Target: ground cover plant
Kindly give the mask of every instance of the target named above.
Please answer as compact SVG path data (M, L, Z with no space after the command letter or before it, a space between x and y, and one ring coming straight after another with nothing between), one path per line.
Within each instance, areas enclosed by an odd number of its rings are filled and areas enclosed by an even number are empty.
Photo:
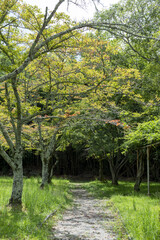
M147 184L142 182L141 191L139 192L134 192L133 188L134 184L133 182L126 182L120 181L118 186L113 186L110 181L103 183L99 181L95 181L84 184L84 187L95 196L99 198L110 198L110 202L106 201L106 207L108 204L113 207L113 210L117 212L119 216L123 223L127 233L128 233L129 239L140 240L156 240L160 239L160 183L151 183L151 195L147 197Z
M22 201L23 201L23 205L22 210L18 209L13 209L7 206L9 197L11 193L12 183L12 179L9 177L0 177L0 239L13 239L32 239L36 240L43 239L43 240L48 239L51 230L54 222L61 214L65 208L71 204L72 198L69 192L69 181L60 179L53 179L52 184L44 188L43 190L39 188L40 179L34 178L24 179L24 189ZM45 218L51 213L53 213L53 217L48 218L44 223Z

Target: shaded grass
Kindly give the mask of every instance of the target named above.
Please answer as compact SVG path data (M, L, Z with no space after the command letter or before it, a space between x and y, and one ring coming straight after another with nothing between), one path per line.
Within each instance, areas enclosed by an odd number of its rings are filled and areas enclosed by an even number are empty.
M29 240L27 239L44 240L49 238L47 237L51 234L51 231L53 224L57 219L66 207L70 205L72 201L72 197L69 191L69 180L54 179L51 185L47 186L43 190L39 188L38 179L36 178L24 179L23 204L23 210L21 211L12 209L6 206L10 197L11 193L12 183L12 179L7 177L0 177L0 239L18 239L22 239ZM48 215L55 211L54 217L48 219L41 227L41 224Z
M83 184L84 187L97 198L110 198L110 203L113 207L113 210L118 213L121 218L128 233L129 239L142 240L160 240L160 183L151 183L151 195L149 198L147 195L147 187L146 183L142 183L141 187L141 191L137 194L133 189L134 183L130 182L126 182L121 181L118 186L112 186L111 182L104 183L97 181L92 182ZM106 206L106 208L108 204L108 200Z

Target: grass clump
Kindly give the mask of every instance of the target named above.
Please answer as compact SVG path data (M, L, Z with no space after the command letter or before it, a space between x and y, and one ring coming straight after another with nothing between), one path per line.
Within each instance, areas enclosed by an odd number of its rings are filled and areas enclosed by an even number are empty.
M51 231L53 225L56 220L60 215L65 208L71 204L72 198L69 192L69 181L65 180L57 179L53 179L52 184L42 189L44 190L40 189L37 178L24 179L24 186L22 202L23 202L23 207L22 211L16 210L6 206L8 202L9 198L11 194L12 183L12 179L7 177L0 177L0 239L6 240L9 239L15 240L18 239L23 239L27 240L31 239L36 240L43 240L48 239L49 235L52 234ZM50 218L43 224L42 224L44 220L51 212L55 212L54 217Z
M147 195L147 186L144 182L141 186L141 190L139 193L135 193L133 190L134 183L130 182L119 182L119 186L112 186L111 182L103 183L96 181L84 184L84 187L95 196L98 198L110 198L110 202L112 203L114 211L117 212L121 219L129 236L130 239L139 240L160 240L160 193L158 192L160 188L160 183L151 183L151 194L149 198Z

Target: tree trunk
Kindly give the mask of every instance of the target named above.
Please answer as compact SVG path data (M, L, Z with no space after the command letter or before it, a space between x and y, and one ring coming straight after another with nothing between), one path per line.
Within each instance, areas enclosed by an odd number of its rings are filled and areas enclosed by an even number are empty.
M53 165L53 160L52 158L49 162L48 167L48 183L51 183L52 178L53 174L53 170L54 166L53 168L54 163Z
M140 156L139 155L139 151L137 151L137 175L134 187L135 192L136 191L140 191L140 185L141 183L144 170L144 165L143 163L142 152Z
M59 162L58 158L55 158L56 160L54 164L52 159L52 162L50 159L49 166L49 171L48 169L49 174L48 179L48 183L52 183L51 182L53 175L53 171L58 163Z
M19 153L19 154L16 160L14 161L16 162L15 167L13 170L13 182L11 198L10 197L9 204L12 205L21 205L22 201L23 182L23 173L22 158L22 154Z
M118 176L116 172L116 170L113 163L113 159L110 158L109 160L109 164L112 178L112 185L118 185Z
M112 180L112 185L118 185L118 178L116 172L115 173L114 169L111 170Z
M49 183L49 161L47 159L43 159L42 162L42 180L40 188L41 187L42 188Z
M46 185L52 182L51 181L53 175L53 171L56 166L58 162L58 160L56 160L56 161L53 165L53 162L50 157L48 158L47 158L43 156L41 156L42 164L42 179L41 186L39 187L43 188Z
M42 170L42 179L41 186L39 187L43 188L43 187L51 182L51 178L50 180L52 170L51 165L51 159L55 151L56 145L56 135L58 132L59 128L58 128L55 130L53 135L47 147L46 145L45 147L44 142L41 129L41 123L42 122L38 121L38 128L40 140L41 152Z

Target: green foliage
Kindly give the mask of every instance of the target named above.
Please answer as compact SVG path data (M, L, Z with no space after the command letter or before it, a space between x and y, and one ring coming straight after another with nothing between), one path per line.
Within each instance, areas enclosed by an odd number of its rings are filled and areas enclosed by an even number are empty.
M0 189L1 193L0 198L0 239L6 240L7 239L33 239L37 240L42 239L42 240L47 239L51 233L51 229L54 223L66 207L71 204L71 196L69 192L69 183L67 180L55 179L53 180L51 185L42 190L39 188L38 179L36 178L25 179L24 182L23 203L23 207L22 211L18 210L13 210L6 206L11 192L11 188L12 182L11 178L0 177ZM41 224L48 215L55 211L54 216L41 226Z
M156 120L152 121L146 122L139 124L135 130L130 130L125 136L125 141L123 145L124 150L127 151L127 149L132 148L136 149L137 148L144 146L148 144L153 144L160 141L160 120Z
M122 47L122 51L118 52L116 59L113 58L114 63L118 63L119 66L138 69L141 73L141 77L140 82L137 78L132 88L136 87L134 94L138 94L136 98L135 98L138 105L145 110L144 108L145 104L152 112L152 108L158 105L160 89L159 88L159 65L160 61L159 54L159 47L160 41L153 38L159 37L159 24L160 20L159 1L157 0L150 1L150 0L123 0L113 5L107 10L105 10L98 14L96 19L106 21L112 24L116 27L110 31L110 36L119 39L119 43ZM140 116L134 120L136 121L143 120L151 120ZM129 105L127 101L126 107L130 111ZM133 110L131 110L130 115L132 115ZM158 113L159 116L159 109L157 109ZM137 37L138 35L144 37ZM139 99L138 93L140 97Z

